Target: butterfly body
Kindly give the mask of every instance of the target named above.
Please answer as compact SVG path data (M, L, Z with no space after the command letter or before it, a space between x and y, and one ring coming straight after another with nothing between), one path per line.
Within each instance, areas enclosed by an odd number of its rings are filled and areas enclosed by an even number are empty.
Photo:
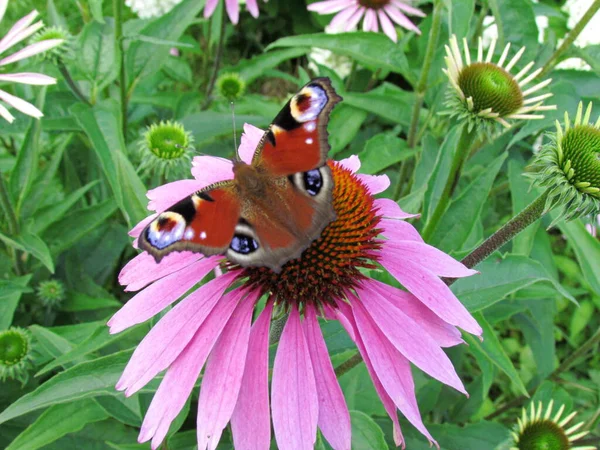
M328 146L326 127L331 109L340 100L327 79L317 79L308 84L297 93L280 112L259 143L250 164L240 161L233 161L233 180L214 183L175 204L149 224L140 236L140 246L152 254L157 261L172 251L192 250L208 255L225 254L229 260L242 266L267 266L277 273L286 262L299 256L335 217L332 199L333 181L330 168L326 165Z

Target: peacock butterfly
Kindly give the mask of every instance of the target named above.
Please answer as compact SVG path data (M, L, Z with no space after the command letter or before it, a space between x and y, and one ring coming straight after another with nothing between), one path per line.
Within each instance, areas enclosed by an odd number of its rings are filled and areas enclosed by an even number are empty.
M318 78L308 83L284 106L262 137L249 165L237 159L233 161L234 180L217 182L183 199L162 213L142 231L139 241L140 247L153 255L157 262L170 252L187 250L207 255L224 254L229 260L244 267L265 266L278 273L285 263L299 256L336 217L332 202L333 180L331 172L326 163L329 147L326 129L331 110L342 98L337 95L328 78Z

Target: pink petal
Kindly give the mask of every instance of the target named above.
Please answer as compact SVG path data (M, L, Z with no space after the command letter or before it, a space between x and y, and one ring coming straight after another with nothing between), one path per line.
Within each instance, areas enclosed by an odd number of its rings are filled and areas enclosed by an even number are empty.
M35 10L30 13L17 21L0 41L0 53L4 52L9 48L22 40L15 40L15 37L29 26L37 16L38 12ZM36 25L38 29L43 27L43 23L39 21Z
M349 170L353 173L355 173L360 169L361 165L360 159L357 155L353 155L349 157L344 159L337 162L337 164L348 170Z
M379 224L378 227L382 229L382 234L390 240L384 243L383 247L387 246L389 242L397 240L410 240L420 242L424 242L421 236L414 226L406 222L399 220L394 220L382 219Z
M373 279L370 279L363 284L365 289L374 289L387 299L394 306L399 309L408 316L421 327L442 347L451 347L463 343L460 331L455 327L447 323L437 316L413 295L409 293Z
M183 295L196 284L200 282L218 263L217 256L200 260L176 272L157 281L131 298L120 310L116 312L108 322L111 335L120 332L136 324L144 322L158 313Z
M158 215L159 214L152 214L141 221L131 229L128 233L131 237L138 238L141 233L147 225L155 219ZM137 248L137 244L133 246Z
M313 3L307 6L307 9L310 11L316 12L323 15L335 13L345 8L349 7L353 4L353 0L327 0L325 1Z
M377 32L378 28L376 14L374 10L369 8L367 8L364 19L363 24L363 31L370 31Z
M420 30L403 14L393 5L388 5L384 7L384 9L388 16L395 22L401 26L405 28L413 31L418 34L421 34Z
M250 164L251 162L257 147L264 133L264 131L250 124L246 123L244 125L244 132L241 137L241 142L238 151L239 156L244 163Z
M206 4L204 10L204 17L207 18L211 16L216 8L217 5L219 0L206 0Z
M441 382L455 388L460 392L466 394L464 387L455 370L450 360L434 339L418 324L398 308L394 308L390 302L376 291L365 289L358 289L359 299L351 304L356 316L371 317L380 331L401 354L426 373Z
M59 45L65 41L62 39L49 39L47 40L41 41L30 45L7 57L0 60L0 67L35 55L46 51Z
M10 74L6 74L0 75L0 81L4 81L23 84L34 85L51 85L56 84L56 79L42 74L34 73L14 73Z
M215 279L196 290L177 305L155 325L135 350L120 379L116 386L117 390L126 390L126 397L134 394L161 371L168 367L181 353L194 336L201 325L221 298L223 293L237 275L229 273Z
M365 7L360 7L348 20L345 29L345 31L351 31L355 30L356 27L363 15L365 10Z
M0 90L0 99L21 112L25 114L35 118L39 118L43 117L43 113L37 108L33 105L27 102L4 91Z
M379 209L378 214L390 219L400 219L415 218L420 216L420 214L411 214L403 211L398 204L394 201L390 199L384 198L374 200L375 206Z
M393 42L397 42L397 35L396 30L394 26L388 17L383 10L378 10L378 17L384 32Z
M148 209L152 211L162 212L169 208L181 200L189 196L200 189L206 186L206 185L194 179L192 180L187 179L185 180L180 180L162 185L156 188L149 190L146 195L149 198Z
M239 5L238 0L225 0L227 13L231 21L234 25L238 23L239 19Z
M8 4L8 0L0 0L0 23L4 15Z
M294 305L286 324L280 340L274 364L272 380L272 418L276 438L279 449L284 450L313 450L316 438L318 415L318 399L314 375L307 344L302 330L298 308Z
M389 264L401 264L405 260L411 261L419 265L437 275L443 277L460 278L469 276L479 273L475 270L469 269L461 263L450 256L434 247L422 242L403 240L391 240L386 243L381 250L381 255L385 258L389 260Z
M420 10L402 2L398 0L392 0L392 2L395 6L401 10L402 10L409 14L421 17L426 17L426 14L424 13Z
M350 6L336 14L329 24L329 27L336 29L343 25L345 26L350 18L357 12L360 7L359 5ZM349 159L353 157L347 158Z
M203 377L198 406L197 426L198 450L203 450L207 448L214 450L217 446L223 431L230 419L236 404L244 372L248 347L252 316L255 304L261 292L257 290L241 301L224 328L212 352Z
M189 343L168 369L151 403L141 428L138 442L144 442L152 438L152 449L156 449L164 439L172 422L183 407L193 388L204 364L210 352L238 303L245 293L241 289L236 289L222 297L213 310L199 328Z
M233 165L230 160L223 158L211 156L195 156L192 161L192 166L191 173L200 184L205 187L217 182L227 180L233 179Z
M250 334L248 349L242 382L236 405L231 418L231 422L234 446L238 450L265 450L269 448L271 439L270 432L270 418L268 388L269 351L269 327L274 303L270 300L252 327Z
M0 116L1 116L10 123L11 123L14 121L14 117L4 106L0 104Z
M402 355L386 338L356 298L352 302L352 309L359 333L364 345L367 354L378 377L386 391L403 414L419 431L431 441L434 441L422 421L415 396L414 383L409 362Z
M313 306L307 305L303 327L313 367L319 404L318 409L318 424L324 436L333 448L337 450L351 450L351 430L350 417L345 400L334 371L323 336L321 332L315 311Z
M364 361L377 393L385 409L393 423L393 435L396 446L404 445L404 440L401 431L395 404L384 388L372 365L367 352L358 331L352 312L350 305L344 302L338 311L339 318L345 318L345 321L340 320L348 333L352 336L356 336L355 342Z
M413 263L406 260L401 261L401 263L389 264L389 259L384 259L379 262L405 287L438 316L450 324L457 326L472 334L481 336L482 330L475 320L450 290L448 286L435 275L427 270Z
M146 252L139 254L129 262L121 271L119 275L119 283L126 286L124 291L136 291L144 287L150 283L170 274L174 273L200 259L204 256L200 254L186 251L184 252L176 252L166 255L161 261L161 263L156 263L154 257Z
M258 5L256 0L247 0L246 3L246 7L250 13L256 19L259 15L259 10Z
M373 175L358 174L357 176L359 180L363 182L367 187L371 195L375 195L384 191L390 186L390 181L387 175L381 175L377 176Z

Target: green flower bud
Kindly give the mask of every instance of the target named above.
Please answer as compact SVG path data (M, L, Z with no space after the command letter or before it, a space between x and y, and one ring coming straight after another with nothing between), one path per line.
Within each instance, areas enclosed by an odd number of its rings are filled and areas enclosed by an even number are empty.
M245 81L236 73L226 73L218 77L217 84L217 89L220 95L226 99L230 101L234 101L242 97L245 91L246 85Z
M28 378L28 372L31 367L31 340L28 332L24 329L16 327L11 328L0 332L0 380L4 381L8 378L14 379L20 381L25 384Z
M141 163L140 170L144 172L157 172L162 176L182 176L185 169L189 168L189 163L191 158L193 138L191 133L187 132L180 123L171 121L161 121L160 123L151 125L144 134L140 144L140 149Z
M51 27L46 27L31 37L30 44L38 43L44 41L58 39L60 39L64 42L40 54L40 58L53 61L58 60L71 59L74 57L73 44L74 38L69 32L69 31L59 26L55 26Z
M57 308L63 302L65 298L65 289L63 283L58 280L48 280L40 282L37 288L36 293L39 300L43 305L49 307L53 309Z

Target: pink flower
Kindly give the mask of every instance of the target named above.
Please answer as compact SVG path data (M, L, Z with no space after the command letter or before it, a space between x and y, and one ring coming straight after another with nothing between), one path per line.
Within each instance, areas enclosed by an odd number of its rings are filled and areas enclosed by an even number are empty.
M319 316L340 322L357 345L381 399L394 425L394 436L397 446L404 443L397 416L397 408L432 444L436 442L423 424L416 400L411 363L429 375L465 394L465 389L444 349L462 343L460 329L479 336L483 333L479 325L439 277L462 278L476 273L442 252L424 243L414 227L402 219L413 218L390 199L376 199L372 196L385 190L390 184L388 177L357 174L361 161L355 156L342 161L329 163L335 183L333 199L337 217L298 259L287 262L278 275L264 267L241 268L236 265L186 296L155 325L135 351L116 387L130 397L162 371L167 370L145 417L138 441L152 440L153 450L159 446L190 394L204 366L197 418L198 450L215 449L226 424L230 421L236 450L269 449L271 438L271 416L278 447L283 450L313 449L318 427L334 450L349 450L351 446L350 416L318 323ZM107 322L113 334L147 320L175 302L218 266L223 256L204 257L191 252L171 253L158 264L145 251L127 264L118 278L128 291L140 291ZM170 183L149 192L150 208L160 213L176 201L216 181L233 178L231 161L200 155L193 160L193 179ZM275 357L269 399L269 325L275 309L290 311ZM249 163L263 131L247 124L239 151L241 159ZM381 265L409 291L404 291L366 276L361 268L375 268ZM267 294L266 305L252 324L257 301ZM154 215L138 224L131 233L135 238Z
M363 30L368 31L379 32L379 24L384 32L392 41L397 42L397 34L393 22L420 35L420 30L406 17L405 13L416 16L425 17L424 13L418 9L398 0L325 0L308 5L308 10L323 14L337 13L329 25L335 28L344 23L346 32L353 30L364 15Z
M43 22L32 23L39 12L33 11L15 23L12 27L0 41L0 55L30 36L43 27ZM48 39L25 47L9 56L0 57L0 67L25 59L60 45L64 41L61 39ZM49 85L57 83L54 78L38 73L1 73L0 82L16 83L34 85ZM0 90L0 100L25 114L37 118L43 117L43 113L33 105L3 90ZM5 106L0 103L0 115L10 123L14 122L14 117ZM3 17L9 0L0 0L0 22Z
M233 24L237 24L239 20L239 0L224 0L226 8L227 13L230 19ZM256 19L259 15L259 10L257 0L246 0L246 6L251 15ZM219 0L207 0L204 10L204 17L207 18L211 16L215 10ZM264 0L265 2L268 0Z

